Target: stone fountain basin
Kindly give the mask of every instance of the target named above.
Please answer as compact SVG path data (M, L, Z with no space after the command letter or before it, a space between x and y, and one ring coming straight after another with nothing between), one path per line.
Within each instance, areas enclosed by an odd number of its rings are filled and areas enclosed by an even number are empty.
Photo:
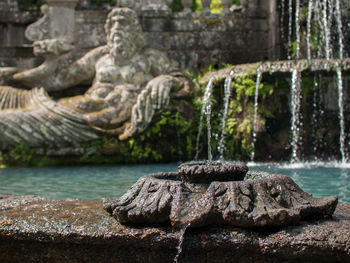
M338 198L334 196L323 198L315 198L303 191L290 177L284 175L250 171L245 175L244 180L234 181L214 181L210 180L206 183L193 183L181 180L183 176L182 172L152 174L141 177L131 188L128 192L119 199L104 199L104 208L120 222L124 224L135 224L144 225L167 224L180 228L188 225L192 227L215 226L231 226L248 228L253 227L278 227L297 224L302 220L322 218L332 215L336 207Z
M121 224L103 210L101 201L71 200L54 201L36 197L24 197L0 196L0 256L1 262L120 262L140 263L155 262L172 262L177 252L179 233L173 230L170 226L146 227L125 226ZM350 204L338 204L333 217L310 221L301 221L297 225L281 228L253 228L245 229L231 226L221 227L207 227L187 230L185 236L182 252L179 259L180 263L209 262L217 263L228 262L328 262L350 262Z

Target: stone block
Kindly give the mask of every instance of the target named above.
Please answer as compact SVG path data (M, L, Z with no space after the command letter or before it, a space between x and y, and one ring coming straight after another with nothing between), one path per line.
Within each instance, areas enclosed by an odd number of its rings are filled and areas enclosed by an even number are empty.
M198 33L184 32L178 32L170 35L169 37L170 47L173 50L191 50L196 49L201 47L200 39Z
M142 29L143 27L144 32L165 32L174 31L174 21L169 19L154 19L146 18L141 20L142 24Z
M147 47L156 49L164 51L169 50L170 46L170 41L169 36L167 33L159 32L144 32L144 36L146 40L147 46Z
M40 261L51 262L143 262L173 262L182 232L175 231L170 227L129 227L119 224L103 210L101 201L72 200L54 201L31 196L21 197L0 196L0 257L3 262L36 262ZM195 231L186 231L179 262L189 263L204 262L239 262L243 263L254 262L308 262L312 263L333 262L350 262L349 246L350 224L350 204L338 204L337 208L333 217L314 221L304 221L297 225L284 228L259 230L233 227L214 227L202 228Z

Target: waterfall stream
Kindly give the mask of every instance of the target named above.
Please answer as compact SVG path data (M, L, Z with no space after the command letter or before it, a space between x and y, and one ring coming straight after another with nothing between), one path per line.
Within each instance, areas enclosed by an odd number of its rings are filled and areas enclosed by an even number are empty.
M252 137L252 141L251 145L252 149L251 157L251 161L254 161L255 157L255 147L257 132L257 120L258 106L259 88L261 82L262 76L262 66L260 66L259 68L258 66L257 72L256 85L255 89L254 106L254 113L253 126Z
M224 89L224 105L222 117L221 122L221 134L219 142L219 151L220 155L219 160L224 160L225 140L226 131L225 133L227 114L228 114L229 104L231 96L231 89L232 91L231 84L234 73L235 72L231 71L229 76L225 78Z
M174 258L174 263L178 263L179 256L181 255L182 251L183 243L186 230L190 227L191 223L189 223L181 229L179 233L179 242L177 248L177 253Z
M292 71L291 96L291 109L292 117L291 124L292 140L291 144L292 148L292 154L291 161L292 163L296 163L300 161L299 151L300 137L301 118L300 114L301 102L301 73L297 70L299 69L294 68Z
M337 57L342 60L344 56L343 32L341 0L311 0L307 2L298 0L284 0L281 4L281 14L288 15L288 59L292 59L292 54L291 50L293 41L295 41L294 53L297 60L301 57L300 51L301 39L300 21L302 14L306 14L306 35L305 39L306 45L306 55L308 60L315 58L324 58L327 60ZM301 125L302 126L300 109L301 91L301 73L297 69L293 69L291 83L291 113L292 117L291 124L292 141L291 139L292 153L291 162L299 161L300 132ZM340 150L343 162L347 161L347 155L345 147L345 142L346 138L345 134L343 86L342 73L340 65L336 70L337 78L339 117L339 121L340 133L339 137L340 143ZM321 121L320 118L315 118L315 104L314 109L312 125L320 126L316 121ZM307 9L307 13L299 11L301 2ZM317 151L319 141L314 143L314 152ZM284 14L284 8L288 3L288 14ZM318 89L319 83L314 83L314 89ZM284 17L279 20L283 23ZM319 91L314 90L314 94ZM317 46L313 45L317 42ZM315 136L315 131L312 136Z
M339 59L343 59L343 48L344 50L343 43L343 37L342 22L340 6L340 0L336 0L335 7L335 14L337 25L338 36L339 54Z
M343 93L343 89L342 72L341 67L338 66L336 70L337 80L338 92L338 96L339 116L340 136L339 134L340 147L341 159L342 163L346 163L347 161L347 156L345 150L345 138L344 119L344 110Z
M300 0L296 0L295 17L295 27L296 41L296 45L295 58L298 60L300 57L300 27L299 20L300 4Z
M203 121L204 115L206 115L207 121L207 126L209 122L209 126L207 127L208 135L208 159L212 158L211 151L210 141L211 137L210 116L211 110L211 106L210 99L212 91L214 78L212 77L207 84L203 98L203 102L201 110L200 120L198 130L196 141L196 151L195 160L198 160L199 152L199 148L200 138L203 127Z
M312 58L311 53L311 44L310 42L311 38L311 34L312 18L313 4L313 0L310 0L308 4L308 8L307 25L307 35L306 39L307 49L307 59L310 60Z

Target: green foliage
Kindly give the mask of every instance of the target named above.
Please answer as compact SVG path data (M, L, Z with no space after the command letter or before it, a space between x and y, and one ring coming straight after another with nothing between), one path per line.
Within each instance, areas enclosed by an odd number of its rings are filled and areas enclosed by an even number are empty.
M240 0L233 0L232 3L233 5L240 6L241 4Z
M20 0L22 1L18 1L18 5L20 10L39 10L41 5L43 4L43 1L41 0Z
M35 149L30 148L29 146L21 145L17 145L10 149L8 154L7 158L9 162L20 163L23 165L30 165L31 162L35 153Z
M181 0L175 0L171 3L170 7L173 12L179 12L183 10L183 6L182 5Z

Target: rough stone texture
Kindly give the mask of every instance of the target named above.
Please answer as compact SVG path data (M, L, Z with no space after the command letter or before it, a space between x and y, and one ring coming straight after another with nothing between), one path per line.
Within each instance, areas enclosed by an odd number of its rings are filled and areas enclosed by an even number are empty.
M177 252L180 233L173 230L169 227L144 227L140 228L121 225L106 213L102 208L100 201L86 201L70 200L60 201L40 200L26 204L27 197L7 197L11 199L22 200L5 210L0 209L0 254L1 262L124 262L134 263L139 262L172 262ZM283 228L245 229L233 227L218 228L214 227L187 230L184 237L183 249L178 262L248 262L328 262L350 262L350 204L339 204L332 218L301 222L297 225ZM5 202L3 196L0 206Z
M307 71L316 72L324 72L335 71L339 67L346 72L350 71L350 58L341 59L332 59L328 60L324 59L315 59L309 60L303 59L296 61L292 60L280 61L271 61L263 62L251 63L236 65L215 71L209 72L203 76L200 83L207 83L212 77L216 81L221 81L230 75L230 72L234 71L234 76L251 75L256 75L258 69L264 74L286 74L290 75L293 69L297 69L301 72Z
M132 186L130 190L119 199L105 199L104 208L120 222L126 224L165 224L170 222L173 227L182 227L190 224L190 227L200 227L210 225L227 225L243 227L283 226L297 223L308 218L321 218L325 216L331 216L337 204L338 198L334 196L325 198L314 198L300 189L289 176L267 173L249 172L243 181L229 181L221 182L212 180L211 184L194 184L180 181L180 173L163 173L143 176Z
M267 58L272 60L277 57L278 49L278 37L274 43L269 40L278 32L277 25L269 26L269 17L275 15L276 11L271 14L263 11L271 4L267 2L260 7L260 11L255 16L245 8L236 9L232 12L223 14L211 14L179 13L148 11L140 14L148 48L162 49L171 59L181 62L181 69L198 70L214 63L222 64L227 63L236 64L257 61ZM25 46L26 59L25 64L34 66L38 62L33 58L29 44L23 37L19 38L17 34L24 34L24 30L29 23L36 19L29 20L24 14L26 12L15 12L3 15L4 19L0 19L0 35L5 36L0 42L1 50L12 50L17 54L12 56L7 52L0 55L0 66L25 66L19 50ZM107 11L77 10L75 15L76 19L75 42L75 51L65 57L73 62L92 48L105 44L103 25L107 15ZM261 41L264 38L266 42Z
M195 162L195 161L182 164L178 167L178 171L181 175L181 179L185 182L196 183L209 183L213 181L237 181L242 180L248 171L248 167L244 163L232 162L219 162L221 161L213 162L206 162L208 161Z

